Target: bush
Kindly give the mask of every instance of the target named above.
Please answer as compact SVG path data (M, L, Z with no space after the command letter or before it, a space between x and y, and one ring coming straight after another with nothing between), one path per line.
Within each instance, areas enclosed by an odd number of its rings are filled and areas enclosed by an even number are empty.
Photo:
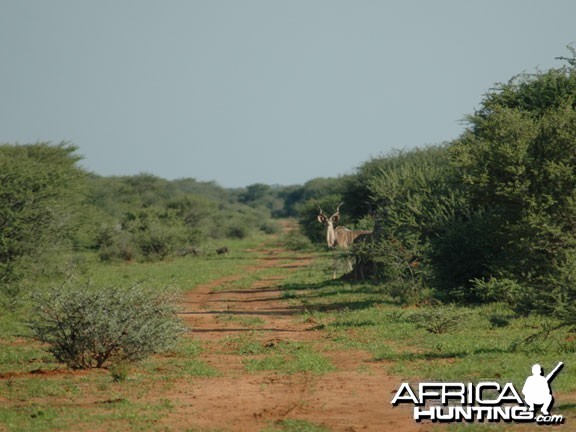
M66 250L73 231L71 224L72 215L77 208L85 178L84 172L75 165L81 159L74 154L77 148L65 143L55 146L45 143L29 145L0 145L0 291L10 296L12 286L24 277L37 258L48 249L60 248Z
M281 240L284 246L288 249L294 251L301 251L313 249L313 245L309 238L304 235L298 230L292 230L287 232L281 236Z
M201 183L191 179L169 181L147 174L141 174L133 177L90 177L85 203L85 212L78 218L83 223L78 223L81 232L77 232L74 239L79 246L98 250L101 260L106 261L118 259L144 261L162 260L176 254L188 245L199 245L226 238L242 239L259 232L278 233L278 226L271 218L270 210L260 205L248 205L241 202L241 192L224 189L212 183Z
M271 221L264 221L260 224L259 228L263 233L268 234L278 234L282 232L282 229L278 222L270 220Z
M349 190L343 195L346 205L361 212L369 211L376 216L373 243L357 251L363 266L361 273L378 282L387 284L394 295L421 302L427 291L433 290L434 296L446 302L474 303L506 301L516 314L534 313L555 314L568 326L576 326L576 308L574 304L576 269L576 51L572 49L573 59L566 59L571 66L530 75L520 75L490 91L484 98L479 109L468 117L469 126L459 139L447 144L380 157L365 163L348 183Z
M188 243L194 242L194 232L185 226L174 210L155 208L151 207L124 214L121 223L115 227L105 227L98 233L97 242L99 249L99 256L104 262L117 258L125 260L139 259L148 261L161 260L181 249Z
M135 258L137 254L137 248L130 233L125 231L118 231L111 228L105 227L98 234L97 241L99 245L99 249L98 253L99 257L102 261L110 261L117 258L125 261L129 261Z
M417 327L422 328L431 333L438 334L448 333L456 330L460 327L465 325L467 314L460 309L458 309L453 306L437 306L439 307L426 308L412 315L411 320L416 323Z
M372 160L360 167L356 184L357 196L370 196L372 211L376 218L373 241L355 251L364 267L361 272L363 276L393 286L395 291L409 303L420 302L429 296L429 288L432 284L435 273L432 261L435 241L443 236L447 229L465 210L463 195L461 189L455 181L455 175L449 163L449 155L448 146L443 145L403 152L398 152ZM358 189L360 184L365 191Z
M576 155L574 151L576 140L576 68L562 68L532 75L520 75L486 95L481 107L474 115L469 117L470 128L451 148L454 162L466 191L469 210L482 217L476 218L477 227L469 231L475 234L476 267L482 269L470 280L483 279L486 283L475 282L473 289L481 288L485 291L496 291L520 313L552 313L556 307L563 303L563 298L570 298L576 271L573 258L576 250Z
M74 369L100 368L112 364L138 361L152 354L172 348L183 330L183 326L177 317L174 302L174 295L166 290L158 292L135 285L127 288L110 287L96 288L88 285L74 286L70 282L46 294L35 296L36 307L30 324L34 334L40 341L49 345L49 350L57 360Z

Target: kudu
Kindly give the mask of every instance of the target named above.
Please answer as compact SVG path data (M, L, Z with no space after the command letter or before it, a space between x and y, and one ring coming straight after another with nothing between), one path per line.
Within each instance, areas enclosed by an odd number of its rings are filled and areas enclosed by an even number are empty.
M341 226L335 227L335 224L339 223L340 217L339 210L343 203L340 203L337 207L335 213L328 217L323 213L322 209L318 206L319 212L317 218L319 222L326 226L326 239L328 247L333 250L337 248L347 252L353 244L365 241L372 235L372 231L368 230L351 230ZM353 267L349 255L346 255L346 261L348 266L348 270L352 271ZM336 268L336 262L335 260L333 277L335 278Z

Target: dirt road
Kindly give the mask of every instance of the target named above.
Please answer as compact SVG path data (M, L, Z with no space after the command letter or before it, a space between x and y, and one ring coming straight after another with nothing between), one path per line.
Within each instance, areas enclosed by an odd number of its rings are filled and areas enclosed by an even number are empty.
M281 258L281 251L262 248L258 253L261 258L258 265L247 269L240 275L224 278L197 288L185 295L182 316L193 329L191 337L202 342L204 350L200 358L219 371L218 377L192 379L178 384L169 396L174 406L171 414L161 422L171 430L195 430L260 431L273 428L285 419L305 420L333 431L417 431L430 429L411 421L411 410L391 407L390 400L399 383L399 378L387 375L384 364L371 362L369 353L354 351L328 351L323 354L336 366L334 371L321 374L308 372L290 373L247 371L240 355L223 351L226 342L247 335L263 346L273 346L284 341L321 341L326 336L313 320L303 321L298 308L281 298L280 276L273 276L256 282L246 289L227 288L234 281L250 273L273 267L298 271L310 264L311 258L304 255L288 260ZM245 325L246 319L258 319L258 327Z

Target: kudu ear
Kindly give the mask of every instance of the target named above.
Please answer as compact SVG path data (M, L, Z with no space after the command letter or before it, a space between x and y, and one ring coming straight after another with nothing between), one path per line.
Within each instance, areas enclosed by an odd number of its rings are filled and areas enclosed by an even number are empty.
M321 223L323 223L323 224L327 222L327 218L326 217L324 214L320 214L317 216L317 220Z

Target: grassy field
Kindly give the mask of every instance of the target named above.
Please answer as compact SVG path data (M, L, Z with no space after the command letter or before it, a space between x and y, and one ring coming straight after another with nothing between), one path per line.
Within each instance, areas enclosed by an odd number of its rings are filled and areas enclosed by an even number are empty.
M213 289L248 289L261 280L278 277L284 302L300 311L294 320L314 324L321 337L308 341L284 341L268 346L261 345L263 319L254 316L221 314L217 319L224 324L241 324L247 331L223 338L216 345L220 354L236 356L245 373L255 374L265 370L288 376L300 373L328 374L338 369L330 360L332 352L369 352L370 363L385 369L390 375L409 382L432 381L478 382L483 380L513 382L520 389L534 363L539 363L548 371L560 360L567 365L555 380L553 386L557 401L555 408L572 422L576 421L576 372L572 367L576 349L576 335L565 330L547 331L555 325L554 317L517 317L504 304L470 308L446 306L401 307L388 295L386 287L369 284L353 284L332 280L332 255L321 252L305 252L313 261L307 268L291 271L289 267L269 267L251 271L246 270L264 258L257 246L265 244L278 248L278 239L271 236L230 244L231 253L225 256L187 257L156 263L104 264L86 257L83 274L97 283L123 285L139 282L154 286L171 286L183 292L201 284L236 275ZM207 345L189 337L183 337L179 347L172 352L156 356L134 365L121 365L108 369L73 372L56 363L43 347L31 339L21 312L3 314L0 318L0 431L111 430L133 431L170 430L159 424L176 409L174 397L182 380L198 380L222 376L228 372L201 360ZM287 419L268 425L263 431L312 431L329 430L324 427L301 419ZM280 261L288 264L303 254L283 250ZM465 430L486 430L480 425Z
M0 315L0 431L96 430L111 422L116 425L113 430L150 430L155 421L170 411L171 405L169 399L160 399L151 404L148 395L154 392L170 389L174 382L183 377L203 377L218 375L217 371L196 358L203 348L188 338L182 338L179 348L173 352L151 358L138 364L107 370L93 370L82 373L73 373L55 362L52 356L39 344L31 339L26 323L26 314L31 313L25 303L17 312L6 311ZM100 263L95 256L81 256L76 271L96 285L128 286L138 283L150 286L169 287L182 291L188 290L200 284L240 273L242 269L255 263L258 257L251 249L270 239L261 237L240 241L228 241L231 254L180 258L166 261L146 263ZM51 283L39 281L38 286L40 290L50 289ZM75 404L76 400L83 400L83 404Z
M313 319L321 323L329 338L331 347L341 349L361 349L371 352L374 361L387 363L391 374L440 381L474 381L506 377L520 387L536 361L549 371L560 361L568 362L574 358L576 351L576 334L565 329L550 331L557 322L551 317L517 317L506 305L498 304L475 307L442 306L400 307L387 294L386 287L368 284L350 284L338 281L325 281L326 270L311 268L308 272L296 275L284 284L285 299L306 305L306 312L301 319ZM576 371L567 366L554 382L554 390L572 392L576 390ZM316 266L323 266L321 260Z

